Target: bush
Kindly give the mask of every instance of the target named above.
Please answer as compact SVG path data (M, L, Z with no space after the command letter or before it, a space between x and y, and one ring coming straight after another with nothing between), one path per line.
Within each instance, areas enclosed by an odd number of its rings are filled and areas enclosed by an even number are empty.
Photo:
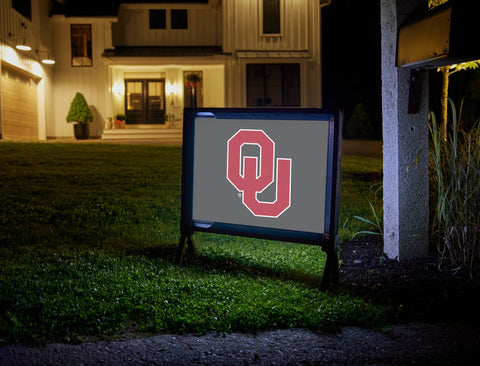
M430 152L431 181L432 193L436 203L435 215L433 221L433 233L440 255L440 266L447 258L455 265L466 270L472 278L480 274L480 132L480 127L477 122L467 133L460 125L453 102L450 100L453 113L453 125L445 142L442 138L441 126L438 126L434 113L430 113L431 124L430 129L432 141ZM459 116L463 112L461 106Z
M347 137L351 138L360 139L371 139L373 136L373 127L370 116L368 114L362 102L354 107L353 113L347 124L345 129L346 131Z
M77 92L70 106L69 112L66 119L67 123L68 122L89 123L93 121L93 116L89 107L82 93Z

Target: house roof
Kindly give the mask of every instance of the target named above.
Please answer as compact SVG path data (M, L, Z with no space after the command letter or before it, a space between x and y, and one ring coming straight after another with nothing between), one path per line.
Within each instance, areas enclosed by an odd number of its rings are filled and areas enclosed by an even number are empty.
M67 17L104 17L117 16L121 0L54 0L52 8L51 15L64 15Z
M221 54L223 54L222 48L218 46L181 46L177 47L163 46L116 46L115 49L109 49L104 51L103 56L106 57L188 57L211 56Z
M130 0L54 0L51 15L64 15L68 17L105 16L117 16L120 4L123 3L129 3L164 4L203 4L208 3L208 0Z
M246 50L242 50L236 52L238 58L243 59L247 59L251 58L256 59L305 59L312 58L312 55L308 51L296 50L272 50L268 51Z

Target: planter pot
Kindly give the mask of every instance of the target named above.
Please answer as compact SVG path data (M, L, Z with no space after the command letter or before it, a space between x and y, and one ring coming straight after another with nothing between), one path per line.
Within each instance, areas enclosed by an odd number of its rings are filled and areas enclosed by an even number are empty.
M80 124L75 124L74 127L74 134L76 139L88 139L89 135L89 125L86 123L82 123Z

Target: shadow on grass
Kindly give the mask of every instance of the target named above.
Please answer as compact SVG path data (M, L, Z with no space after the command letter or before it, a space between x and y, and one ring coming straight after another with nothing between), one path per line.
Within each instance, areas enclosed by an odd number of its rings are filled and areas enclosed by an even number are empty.
M241 258L223 257L212 258L212 257L200 254L191 260L191 265L199 267L207 271L220 271L228 273L242 273L254 277L261 277L286 281L290 281L306 285L312 288L319 288L321 283L322 277L317 275L311 274L296 270L287 271L275 269L262 264L251 261L247 263Z
M184 266L193 268L201 272L225 273L236 274L234 273L243 274L252 277L261 277L275 280L290 281L306 285L311 288L319 288L323 277L313 274L306 273L298 270L288 270L276 269L249 258L236 256L224 255L217 255L210 253L198 253L195 255L186 255ZM168 259L177 265L175 256L177 247L171 249L172 251L168 254ZM155 254L166 254L162 249ZM151 254L155 253L152 250Z
M290 281L305 285L311 288L319 288L323 277L317 273L307 273L306 271L278 266L273 266L251 257L206 251L207 250L198 250L195 255L188 253L184 258L184 262L181 266L189 268L199 273L205 272L216 273L243 274L252 277L259 277L279 280L284 281ZM123 245L118 245L116 249L112 249L112 245L108 250L118 251L130 256L143 256L150 259L165 261L178 266L176 259L177 254L178 244L170 242L147 246L127 244ZM323 274L323 264L319 259L319 266Z

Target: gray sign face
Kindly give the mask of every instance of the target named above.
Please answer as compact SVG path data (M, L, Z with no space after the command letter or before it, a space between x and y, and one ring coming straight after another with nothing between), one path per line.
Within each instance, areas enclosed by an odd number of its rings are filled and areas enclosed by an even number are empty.
M325 233L325 212L329 121L270 120L224 119L196 117L195 124L192 219L197 221L216 222L318 233Z

